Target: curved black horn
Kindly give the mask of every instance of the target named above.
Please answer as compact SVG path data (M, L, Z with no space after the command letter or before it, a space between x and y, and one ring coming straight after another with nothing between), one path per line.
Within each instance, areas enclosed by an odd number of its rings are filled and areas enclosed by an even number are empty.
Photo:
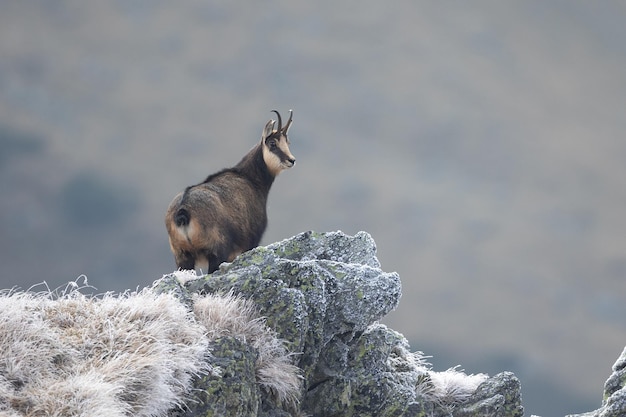
M279 131L280 132L282 128L282 120L280 115L278 111L276 110L272 110L272 112L276 113L278 120L278 126L277 131Z
M283 129L285 133L287 132L292 122L293 112L293 110L289 109L290 114L289 118L286 124Z

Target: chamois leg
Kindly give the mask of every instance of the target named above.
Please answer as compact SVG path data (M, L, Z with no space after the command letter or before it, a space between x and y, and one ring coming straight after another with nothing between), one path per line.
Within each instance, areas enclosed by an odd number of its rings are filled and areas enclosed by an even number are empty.
M208 272L206 273L210 274L214 272L218 269L220 265L223 261L223 257L220 257L212 253L208 253L210 254L207 254L208 264Z
M208 266L208 274L212 273L219 269L220 265L224 262L229 262L233 260L228 258L228 246L221 245L206 253L209 265Z
M196 257L195 262L195 270L197 275L201 275L209 273L209 269L210 263L209 259L201 253Z
M177 267L182 270L193 270L195 265L195 261L193 256L188 251L182 251L175 254L175 259Z

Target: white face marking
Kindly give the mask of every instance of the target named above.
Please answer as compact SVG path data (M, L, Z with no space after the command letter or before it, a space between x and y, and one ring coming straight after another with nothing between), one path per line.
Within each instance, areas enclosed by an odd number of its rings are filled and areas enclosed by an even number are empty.
M271 151L267 143L264 140L262 147L264 161L270 172L275 176L281 171L292 167L296 163L292 160L295 160L289 149L287 140L285 136L281 136L280 139L275 142L277 149L284 154L286 160L281 160L279 156L274 152Z
M281 151L285 154L286 158L283 162L282 162L285 168L286 169L291 167L296 164L295 163L295 157L292 155L288 146L288 140L283 136L279 142L278 141L278 146Z
M268 169L275 177L282 169L282 165L279 157L274 153L269 150L267 146L263 145L263 158Z

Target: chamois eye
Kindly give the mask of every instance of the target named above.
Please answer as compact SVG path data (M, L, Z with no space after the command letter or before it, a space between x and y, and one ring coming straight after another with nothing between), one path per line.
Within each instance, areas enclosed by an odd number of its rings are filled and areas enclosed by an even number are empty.
M277 144L275 140L271 140L269 143L269 148L273 150L277 148Z

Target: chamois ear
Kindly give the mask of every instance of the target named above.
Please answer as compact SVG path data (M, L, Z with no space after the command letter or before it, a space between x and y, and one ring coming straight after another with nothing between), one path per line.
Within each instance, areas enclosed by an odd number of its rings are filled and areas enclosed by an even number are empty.
M265 126L263 130L262 136L262 140L264 140L270 136L275 133L274 127L277 121L273 120L269 120Z

